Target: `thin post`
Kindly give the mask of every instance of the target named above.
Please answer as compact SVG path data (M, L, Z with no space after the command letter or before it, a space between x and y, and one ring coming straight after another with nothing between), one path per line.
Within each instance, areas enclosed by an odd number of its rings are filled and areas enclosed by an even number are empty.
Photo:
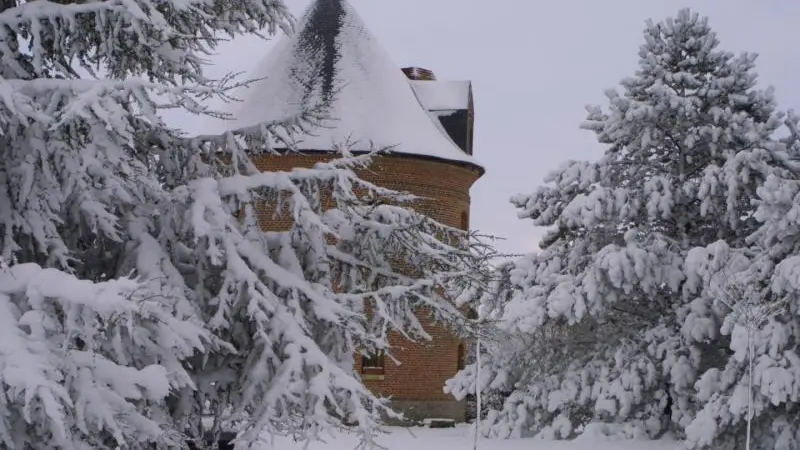
M754 350L753 327L752 323L747 323L748 343L748 406L746 434L746 450L750 450L751 436L751 424L753 416L753 368Z
M479 336L476 341L476 376L475 383L476 405L476 415L475 424L474 443L473 450L477 450L478 448L479 432L481 420L481 390L480 386L481 364L481 342Z

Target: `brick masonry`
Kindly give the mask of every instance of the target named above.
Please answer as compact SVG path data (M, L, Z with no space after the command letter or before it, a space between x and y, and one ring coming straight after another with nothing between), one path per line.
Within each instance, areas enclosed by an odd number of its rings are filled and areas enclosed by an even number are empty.
M430 322L424 313L419 318L433 340L419 343L409 342L397 334L390 337L394 357L400 361L396 365L390 357L385 358L384 374L373 374L364 377L366 385L378 395L391 397L396 408L404 412L409 419L447 418L463 421L465 412L464 405L443 392L444 383L457 372L459 363L459 347L463 343L443 327ZM359 174L363 179L391 189L408 192L426 198L414 205L415 209L444 224L463 229L469 229L470 188L483 172L474 166L443 161L403 155L386 155L376 157L371 166ZM284 171L299 167L310 167L316 162L328 160L331 156L324 153L291 154L258 156L255 160L258 169L266 171ZM284 229L291 223L276 219L265 211L261 219L263 228L275 230ZM356 370L361 374L361 356L356 354Z

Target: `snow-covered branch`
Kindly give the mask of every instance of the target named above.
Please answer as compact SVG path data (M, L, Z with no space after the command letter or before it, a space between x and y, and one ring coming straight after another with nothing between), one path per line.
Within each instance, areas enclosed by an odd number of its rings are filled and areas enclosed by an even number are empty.
M200 323L175 317L171 310L176 300L164 298L133 279L120 279L102 283L93 283L53 269L45 269L33 264L18 264L0 270L0 316L3 322L0 350L4 362L0 378L5 394L0 401L6 413L0 419L0 442L11 448L36 439L45 439L34 444L45 447L76 448L101 444L111 438L118 442L132 444L162 438L162 423L149 416L147 408L165 402L172 391L194 386L190 376L183 368L183 362L196 352L205 350L213 339Z
M158 82L176 84L204 81L200 55L211 51L224 33L230 36L245 33L256 33L266 29L270 35L280 29L290 33L293 21L283 2L251 0L211 1L190 0L181 2L141 0L97 0L82 2L53 2L46 0L29 2L18 2L17 6L0 12L0 52L5 69L0 75L7 78L49 77L55 74L74 76L73 62L90 71L103 68L113 77L124 78L146 74ZM26 53L20 53L18 37L29 46Z

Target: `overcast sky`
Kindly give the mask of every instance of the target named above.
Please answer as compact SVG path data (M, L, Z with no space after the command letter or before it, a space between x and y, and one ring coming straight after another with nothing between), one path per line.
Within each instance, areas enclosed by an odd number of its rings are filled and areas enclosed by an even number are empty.
M546 174L566 159L595 159L604 151L589 132L578 129L588 103L605 105L603 91L618 86L619 79L633 74L646 18L660 20L687 6L710 17L712 27L718 32L722 48L735 52L759 52L758 69L762 86L774 85L781 108L800 108L800 1L796 0L560 0L556 1L494 0L490 2L473 0L350 0L373 33L400 67L412 65L433 69L439 79L472 79L476 109L475 155L488 171L472 190L472 228L507 238L497 246L504 252L524 253L535 249L541 234L527 221L519 220L508 199L511 195L533 191ZM221 46L209 75L220 75L230 70L250 70L273 44L254 37L245 37ZM296 16L302 13L311 0L286 0ZM187 131L197 131L197 120L180 120Z

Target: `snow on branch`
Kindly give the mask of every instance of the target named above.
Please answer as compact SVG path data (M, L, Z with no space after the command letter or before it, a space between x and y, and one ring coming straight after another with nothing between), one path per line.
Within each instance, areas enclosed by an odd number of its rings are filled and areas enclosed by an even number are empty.
M0 270L0 353L4 362L0 371L0 384L5 392L0 401L5 412L0 419L0 443L11 448L37 436L46 440L37 444L55 448L80 448L98 443L111 436L119 445L162 438L162 425L147 414L148 405L162 404L173 391L194 385L182 366L182 361L205 348L211 340L211 335L196 323L172 315L169 300L147 290L145 285L127 277L100 283L93 283L53 269L44 269L34 264L17 264ZM26 435L17 420L22 420L32 432Z
M412 339L429 339L418 314L423 313L461 332L470 326L454 301L461 291L483 281L467 233L439 224L407 207L419 198L376 186L359 178L356 171L369 165L370 155L350 156L346 151L341 157L306 168L260 173L237 173L199 178L176 190L173 204L162 219L180 225L197 275L191 289L208 299L203 302L203 315L216 335L233 345L236 351L224 357L213 357L206 369L215 374L215 389L202 390L219 405L236 405L238 411L248 410L257 420L248 424L248 440L255 439L260 432L283 433L288 429L310 439L343 419L358 420L367 440L380 410L389 413L385 404L366 390L351 371L353 354L364 349L382 348L391 351L387 335L393 331Z
M202 62L196 53L209 53L219 40L220 33L232 36L245 32L258 33L265 28L270 36L280 29L290 33L294 21L284 3L253 0L184 1L110 0L59 3L43 0L21 3L0 13L0 53L7 72L3 76L20 78L47 77L53 71L66 75L73 75L72 62L76 60L86 70L105 68L112 77L123 78L147 73L153 79L166 83L203 82ZM28 45L27 54L21 55L18 48L18 36Z
M173 86L133 78L125 80L57 79L39 78L31 80L15 79L0 79L0 90L7 114L16 115L47 123L55 127L77 119L91 120L98 119L111 126L113 116L129 116L131 108L135 109L138 115L151 123L160 123L159 110L170 108L182 108L192 113L219 116L200 101L215 96L225 96L227 92L249 84L250 81L234 82L228 76L217 82L209 80L202 84L185 84Z

